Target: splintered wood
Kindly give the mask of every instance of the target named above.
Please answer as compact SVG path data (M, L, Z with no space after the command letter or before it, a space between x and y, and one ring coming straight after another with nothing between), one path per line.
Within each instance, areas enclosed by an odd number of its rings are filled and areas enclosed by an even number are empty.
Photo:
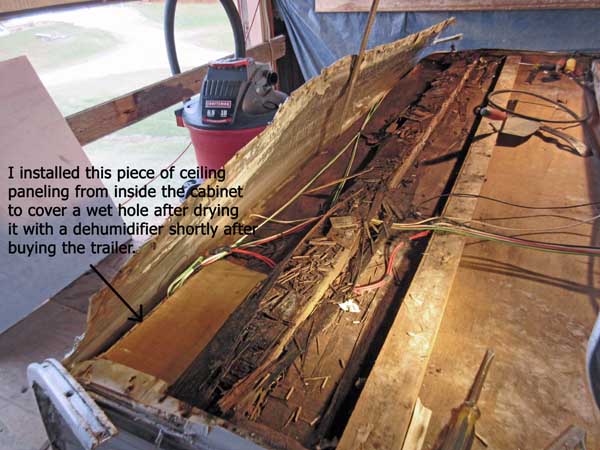
M338 129L324 126L329 118L338 116L342 105L340 99L345 88L354 58L348 56L336 62L295 91L279 109L272 123L226 164L227 178L222 187L245 186L245 196L241 199L220 199L221 206L235 206L239 208L239 221L250 222L250 213L264 213L270 204L282 204L277 197L278 190L308 162L338 138ZM125 298L134 298L147 312L162 301L171 282L197 258L218 247L232 245L236 238L231 236L219 236L212 239L199 239L195 236L172 236L165 232L143 245L110 283ZM398 41L366 50L355 85L352 107L342 125L342 131L346 131L362 116L416 64L418 55L454 20L450 19ZM121 337L131 326L126 309L107 307L113 297L111 290L105 289L91 298L85 335L78 342L77 347L64 362L67 366L96 356ZM182 226L206 224L210 219L189 214L183 217L170 218ZM211 222L221 227L233 224L231 217L222 217ZM188 198L187 203L191 210L201 199ZM338 178L344 174L342 170L336 174Z
M193 405L227 417L234 422L248 426L255 422L292 437L304 446L314 446L335 432L337 424L344 423L350 394L360 388L364 373L369 368L368 353L377 350L377 336L385 321L386 313L395 310L394 300L410 281L424 243L409 246L394 266L394 278L399 281L360 295L353 293L353 287L376 281L384 275L388 249L408 236L394 231L388 225L410 219L417 212L431 216L439 205L437 201L421 206L421 200L444 193L448 182L460 162L460 154L474 123L473 109L482 102L498 67L498 58L483 59L474 53L463 56L448 56L420 64L394 88L377 109L359 141L352 170L360 174L350 181L335 205L328 206L337 183L308 196L289 217L306 217L327 211L300 239L289 237L261 250L280 263L261 288L251 295L214 338L214 345L208 347L170 389L170 394ZM339 180L348 161L342 161L332 169L331 179ZM325 161L339 151L339 147L331 146L318 157ZM382 226L372 226L372 219L381 220ZM353 306L346 313L341 304ZM300 178L311 173L299 172Z

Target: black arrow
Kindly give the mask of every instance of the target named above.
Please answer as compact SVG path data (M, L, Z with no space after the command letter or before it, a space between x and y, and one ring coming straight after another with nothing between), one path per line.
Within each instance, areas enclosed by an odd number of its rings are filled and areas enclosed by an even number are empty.
M140 303L139 308L139 313L134 310L129 304L115 289L97 269L91 264L90 265L91 268L122 302L134 315L134 317L128 317L128 320L139 322L143 322L143 307Z

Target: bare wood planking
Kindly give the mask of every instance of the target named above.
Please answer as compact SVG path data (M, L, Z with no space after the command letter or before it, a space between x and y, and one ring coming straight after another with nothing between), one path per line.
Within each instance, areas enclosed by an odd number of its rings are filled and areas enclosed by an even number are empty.
M416 2L412 0L382 0L378 11L385 12L435 11L466 11L503 10L562 9L591 9L600 7L600 3L596 0L538 0L533 2L526 0L493 0L485 3L478 0L423 0ZM315 6L316 12L368 12L371 4L371 0L316 0Z
M208 65L203 65L121 96L71 115L65 118L81 145L86 145L100 138L133 124L166 108L197 94L208 69ZM248 55L258 61L269 62L276 60L285 55L285 36L280 35L267 42L248 49Z
M600 417L586 382L585 357L587 341L598 313L600 270L597 258L546 253L469 239L465 247L419 396L434 411L424 446L432 447L450 416L450 411L463 401L485 350L492 347L496 353L496 361L487 379L479 404L481 419L476 425L491 449L543 449L569 424L574 423L588 431L587 449L600 449ZM583 158L564 149L554 140L546 141L536 136L524 141L501 135L496 145L481 194L519 204L543 206L593 202L600 200L600 159L593 157ZM473 216L477 218L500 218L495 225L551 228L568 223L557 211L526 212L520 208L480 199ZM593 106L593 95L565 76L549 84L538 77L529 84L530 67L521 66L514 87L545 95L554 100L562 99L569 108L581 114L585 113L584 99L588 98ZM587 223L556 233L521 232L529 239L569 244L598 246L598 223ZM517 109L525 114L549 116L551 110L541 103L524 101L515 95ZM570 211L569 216L589 217L597 214L597 208L592 205ZM568 128L566 132L591 144L582 126ZM529 58L528 62L549 61L551 56L539 55L537 60ZM515 217L530 216L517 222ZM482 444L472 448L483 450ZM512 234L508 229L500 234Z
M89 3L93 1L99 4L99 0L4 0L0 2L0 14L13 13L34 9L54 7L57 6L62 6L81 3ZM108 0L102 0L105 2Z
M221 206L238 206L240 220L247 222L249 214L263 212L268 202L287 179L295 174L308 159L335 138L334 129L322 129L327 117L341 110L340 97L350 72L352 57L348 56L338 61L295 91L280 108L272 124L240 151L226 164L227 178L221 186L245 186L244 198L218 199ZM168 286L194 259L212 249L233 243L235 237L219 235L215 238L200 239L196 236L171 236L165 232L146 243L112 280L113 286L136 307L141 304L148 311L164 298ZM420 52L454 20L450 19L401 40L366 51L355 93L354 106L345 123L349 126L370 109L380 95L390 90L414 65ZM104 289L90 300L86 333L72 353L63 361L67 365L93 357L113 343L131 327L127 310L121 307L110 291ZM172 224L178 223L184 226L205 224L209 219L189 215L169 218ZM231 218L221 217L212 221L212 225L224 226L233 223ZM190 211L201 199L188 198ZM214 180L207 183L215 185Z
M447 300L465 243L465 238L453 235L435 234L432 239L373 367L340 442L338 449L347 450L359 447L364 450L402 447L420 390L433 346L444 312ZM481 189L497 136L487 119L482 120L453 190L455 192L478 194ZM471 218L477 202L476 198L451 197L445 208L445 214L467 220ZM497 84L497 89L509 89L513 86L518 70L520 57L508 57Z

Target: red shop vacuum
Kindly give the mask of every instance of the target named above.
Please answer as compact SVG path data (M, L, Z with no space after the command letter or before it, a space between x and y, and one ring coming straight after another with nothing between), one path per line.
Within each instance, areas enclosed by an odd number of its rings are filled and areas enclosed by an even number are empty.
M205 166L209 169L219 169L272 121L279 106L287 98L286 94L275 89L278 77L276 73L270 70L268 65L255 62L252 58L246 57L244 32L239 14L232 0L221 0L233 30L235 42L235 57L210 62L200 93L184 103L183 108L176 111L177 123L189 130L199 167ZM165 39L171 72L175 75L181 72L178 61L174 38L174 19L177 0L166 0L164 25Z

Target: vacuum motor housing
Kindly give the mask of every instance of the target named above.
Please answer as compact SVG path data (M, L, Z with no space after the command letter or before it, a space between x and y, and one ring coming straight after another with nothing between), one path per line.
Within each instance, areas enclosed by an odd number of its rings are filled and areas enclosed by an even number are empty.
M245 57L220 60L210 63L200 94L186 102L183 108L176 112L178 125L188 127L199 165L215 169L221 168L231 157L264 129L272 120L279 106L288 97L282 92L275 90L274 86L277 82L277 75L269 69L268 65L255 62L252 58Z

